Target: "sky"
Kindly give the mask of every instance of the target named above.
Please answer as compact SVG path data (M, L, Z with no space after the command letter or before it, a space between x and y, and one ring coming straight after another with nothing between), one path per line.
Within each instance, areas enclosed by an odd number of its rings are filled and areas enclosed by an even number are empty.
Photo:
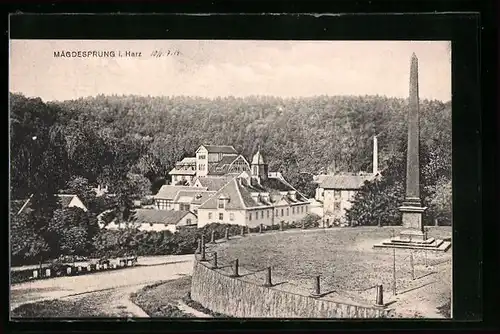
M450 43L445 41L276 41L192 40L10 40L9 90L31 97L41 97L44 101L73 99L101 94L129 94L157 96L183 95L209 97L226 96L271 95L285 97L300 97L322 95L381 95L404 98L408 96L410 59L413 52L419 58L419 90L421 99L451 100L451 58ZM68 58L54 57L54 51L76 51L80 50L134 52L141 53L141 57L106 57ZM151 57L152 51L179 51L178 55Z

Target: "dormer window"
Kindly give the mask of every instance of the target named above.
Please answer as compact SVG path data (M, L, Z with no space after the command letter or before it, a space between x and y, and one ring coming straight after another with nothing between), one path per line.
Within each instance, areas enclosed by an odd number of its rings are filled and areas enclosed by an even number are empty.
M229 201L229 198L224 195L221 195L218 199L218 208L221 209L225 209L226 205Z

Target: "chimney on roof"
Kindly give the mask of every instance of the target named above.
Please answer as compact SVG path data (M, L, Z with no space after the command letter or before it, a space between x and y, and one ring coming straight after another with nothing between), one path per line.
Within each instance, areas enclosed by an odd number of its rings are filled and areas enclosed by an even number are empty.
M378 173L378 141L377 136L374 136L373 139L373 175L379 174Z
M296 195L296 191L289 191L289 193L288 193L290 197L293 201L296 201L297 200Z

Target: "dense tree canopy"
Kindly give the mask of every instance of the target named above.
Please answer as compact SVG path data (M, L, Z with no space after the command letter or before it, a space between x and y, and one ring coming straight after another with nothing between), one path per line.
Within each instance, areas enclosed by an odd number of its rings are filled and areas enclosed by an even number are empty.
M259 145L271 171L281 171L290 183L307 196L314 196L313 174L323 173L335 167L336 171L372 171L372 137L378 134L380 169L386 169L385 175L396 174L367 187L376 187L388 195L378 207L392 208L403 180L395 175L404 175L404 164L400 164L402 148L406 141L407 100L377 96L322 96L303 98L285 98L262 96L239 98L231 97L210 99L184 96L175 97L99 96L68 101L44 103L41 99L27 98L18 94L10 94L10 172L11 198L24 199L32 194L32 217L15 217L17 226L25 226L24 219L33 220L27 231L36 231L40 251L50 246L49 222L54 220L54 213L60 206L56 193L67 192L78 194L90 210L90 219L105 210L114 209L112 216L124 222L133 216L133 200L157 191L168 179L168 172L179 159L193 155L200 144L231 144L249 160ZM421 102L421 141L425 151L425 161L422 165L424 202L436 216L446 221L451 208L451 102L425 101ZM116 195L112 200L94 197L92 190L98 183L109 186L109 190ZM21 240L17 247L19 253L32 253ZM67 231L69 239L73 235L88 235L88 231L75 230Z

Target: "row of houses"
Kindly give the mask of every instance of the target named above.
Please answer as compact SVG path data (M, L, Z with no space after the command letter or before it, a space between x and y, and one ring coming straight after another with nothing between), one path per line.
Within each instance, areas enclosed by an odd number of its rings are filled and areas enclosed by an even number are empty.
M343 221L345 210L350 208L356 193L366 181L373 180L378 174L377 143L374 137L373 173L355 174L335 173L315 176L314 181L318 184L314 198L309 199L298 191L278 172L270 172L264 157L259 148L253 156L250 163L230 145L202 145L196 150L195 157L187 157L178 162L169 173L171 180L170 184L162 186L156 194L152 196L154 203L150 208L136 208L134 218L129 224L134 224L140 230L162 231L167 230L175 233L181 227L201 227L213 223L233 224L254 227L261 225L272 225L282 223L293 223L299 221L311 212L317 214L329 225ZM86 211L87 209L77 195L60 194L62 207L79 207ZM124 227L114 222L105 224L100 221L101 228L117 229ZM99 196L107 192L106 188L97 188L95 193ZM29 199L20 206L27 207Z

